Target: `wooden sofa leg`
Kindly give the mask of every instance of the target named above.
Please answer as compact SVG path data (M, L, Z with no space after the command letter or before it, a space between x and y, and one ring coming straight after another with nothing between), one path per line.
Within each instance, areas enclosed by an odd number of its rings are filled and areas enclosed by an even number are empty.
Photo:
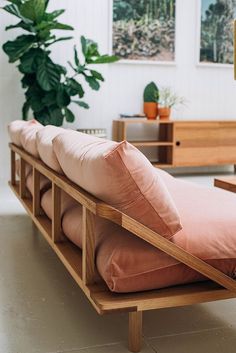
M128 347L130 351L136 353L136 352L140 352L142 345L142 311L137 311L139 312L130 312L129 315L129 345Z

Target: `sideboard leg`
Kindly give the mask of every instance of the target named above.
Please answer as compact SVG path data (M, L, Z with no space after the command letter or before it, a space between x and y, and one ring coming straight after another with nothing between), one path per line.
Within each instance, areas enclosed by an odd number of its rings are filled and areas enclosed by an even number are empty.
M136 353L136 352L140 352L142 345L142 311L137 311L139 312L130 312L129 315L129 345L128 347L130 351Z

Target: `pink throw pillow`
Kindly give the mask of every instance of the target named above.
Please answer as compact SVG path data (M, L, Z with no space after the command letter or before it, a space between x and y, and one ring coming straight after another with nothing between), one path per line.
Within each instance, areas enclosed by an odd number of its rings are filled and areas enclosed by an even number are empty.
M65 133L65 129L58 127L49 125L39 130L36 135L36 140L37 148L39 155L41 159L44 163L55 171L61 174L63 173L63 172L58 161L56 156L53 150L52 143L53 138L54 138L61 133Z
M23 149L32 155L37 158L39 158L39 155L36 144L36 134L39 130L44 128L45 127L35 120L32 120L31 123L24 126L21 131L20 138L20 139Z
M157 175L154 168L144 155L138 150L127 142L118 143L90 136L76 132L66 132L68 133L58 135L53 141L53 148L62 169L68 178L95 196L137 220L148 227L165 237L169 238L181 229L180 218L173 201L160 176Z
M21 138L21 132L23 128L23 127L31 125L36 123L36 121L34 120L27 121L21 120L15 120L8 125L8 132L11 142L18 146L18 147L22 147Z

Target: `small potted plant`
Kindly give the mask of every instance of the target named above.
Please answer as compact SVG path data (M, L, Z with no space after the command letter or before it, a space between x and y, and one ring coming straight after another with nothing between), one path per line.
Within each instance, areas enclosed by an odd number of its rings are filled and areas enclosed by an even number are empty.
M164 87L160 90L159 105L160 103L158 112L160 120L161 119L169 119L171 114L171 109L179 105L184 105L185 103L185 98L177 95L170 87Z
M156 119L156 118L158 114L158 106L159 94L159 90L155 83L154 82L150 82L145 88L143 98L144 96L144 114L146 115L147 119Z

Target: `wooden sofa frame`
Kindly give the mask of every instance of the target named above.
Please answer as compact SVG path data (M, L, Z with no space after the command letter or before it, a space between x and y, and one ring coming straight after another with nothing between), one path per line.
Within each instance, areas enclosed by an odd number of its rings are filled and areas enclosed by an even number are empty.
M85 294L93 306L99 314L122 312L129 312L129 351L134 352L139 352L142 345L142 313L146 310L175 307L232 298L236 298L236 283L233 279L166 239L120 211L97 199L76 185L67 178L58 174L49 168L42 162L13 144L9 144L11 152L11 177L10 186L23 205L37 227L52 248ZM119 225L150 244L207 277L209 281L163 289L134 293L122 294L112 293L102 280L97 280L95 261L95 244L94 221L96 216L107 219ZM61 189L82 205L83 211L82 216L83 225L82 230L83 250L79 249L64 236L61 229L60 206ZM40 174L46 177L52 182L52 203L53 213L52 222L42 211L40 205ZM33 196L29 195L26 188L26 164L32 165L33 174ZM20 159L20 175L18 181L16 175L16 153Z

